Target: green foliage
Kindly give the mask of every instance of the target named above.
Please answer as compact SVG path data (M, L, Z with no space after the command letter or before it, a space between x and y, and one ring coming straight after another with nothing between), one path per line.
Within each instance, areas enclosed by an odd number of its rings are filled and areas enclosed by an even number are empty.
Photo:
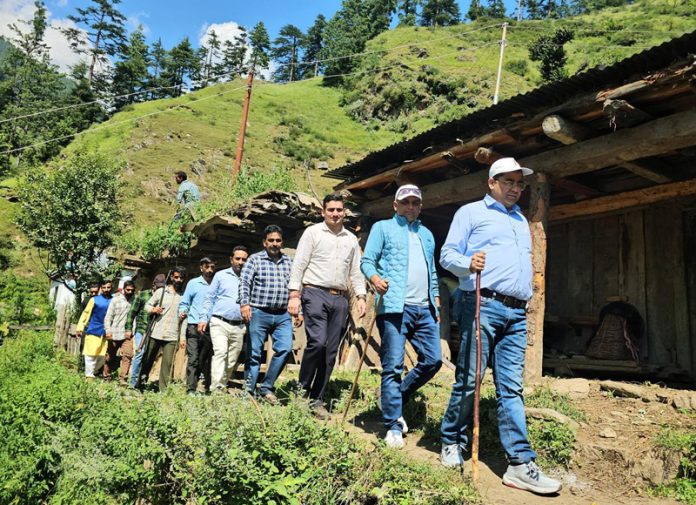
M557 411L565 415L578 422L584 422L586 418L585 414L574 405L571 399L568 395L555 392L547 387L535 388L533 393L525 398L525 403L527 406L541 408L549 408Z
M80 288L92 278L100 276L108 266L100 258L103 251L114 243L114 239L121 229L124 216L119 206L121 183L118 177L123 165L101 154L80 151L57 166L29 173L20 184L20 208L17 218L17 223L33 245L47 251L52 271L62 278L75 276Z
M22 277L11 271L0 272L0 323L23 324L46 324L52 322L54 314L48 299L46 281L35 277Z
M236 185L232 189L232 196L237 201L241 201L252 198L259 194L270 190L291 191L296 190L296 183L289 170L282 168L276 167L267 171L256 169L244 168L239 175Z
M454 0L424 0L420 20L421 26L446 26L455 25L460 22L461 16L458 3Z
M415 464L393 450L373 449L336 427L315 421L302 401L293 398L285 407L254 406L247 400L218 396L191 398L180 388L173 386L166 393L137 396L106 384L87 384L64 365L74 359L52 349L50 335L24 334L0 347L0 428L4 438L0 451L0 503L83 503L106 504L141 502L157 504L209 503L276 504L374 503L399 505L418 504L460 504L476 500L470 486L448 471L429 464Z
M661 496L669 496L674 497L686 503L692 504L696 504L696 433L680 431L668 428L663 428L657 435L654 440L654 444L659 448L669 451L677 451L680 455L680 462L679 473L674 481L658 486L653 490L653 494Z
M540 71L542 79L547 82L558 80L566 77L567 73L564 68L567 61L567 56L564 49L564 44L573 40L574 34L571 30L564 28L559 28L552 36L541 36L529 46L529 56L531 60L540 62Z
M507 61L504 65L504 69L515 74L523 77L527 74L528 70L528 60L519 59Z
M249 34L249 44L251 48L251 60L255 63L255 68L260 69L268 68L270 60L269 58L269 54L271 47L270 38L267 30L263 22L258 22Z
M181 256L186 254L194 237L190 232L181 231L181 227L186 221L190 221L190 215L186 214L185 219L167 223L154 225L140 230L131 232L123 236L118 243L119 247L131 254L138 254L148 261L162 259L165 255L172 256Z
M528 437L531 445L537 450L539 464L546 468L551 468L560 466L568 468L572 459L576 437L572 430L566 425L550 420L540 420L532 419L528 421Z

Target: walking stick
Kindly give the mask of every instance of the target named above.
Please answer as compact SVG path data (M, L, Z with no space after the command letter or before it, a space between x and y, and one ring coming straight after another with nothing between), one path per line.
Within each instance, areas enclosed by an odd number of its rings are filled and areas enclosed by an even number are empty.
M472 452L472 475L474 483L478 482L479 476L479 437L480 433L479 416L480 392L481 375L482 347L480 325L481 278L481 272L477 270L476 277L476 300L475 323L476 345L476 364L475 381L474 400L473 423Z
M353 382L349 397L348 397L342 419L341 424L345 422L359 379L361 368L365 358L368 346L370 342L376 321L378 313L383 301L383 295L378 295L379 297L375 310L375 316L372 321L366 339L364 349L360 358L355 378Z

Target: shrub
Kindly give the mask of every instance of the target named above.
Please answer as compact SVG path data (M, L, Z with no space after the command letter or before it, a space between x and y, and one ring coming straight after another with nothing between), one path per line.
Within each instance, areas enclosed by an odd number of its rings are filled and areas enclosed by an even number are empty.
M574 451L574 446L576 438L572 430L564 424L549 420L528 420L528 434L530 442L537 452L539 464L546 468L551 468L561 466L567 468L570 464Z

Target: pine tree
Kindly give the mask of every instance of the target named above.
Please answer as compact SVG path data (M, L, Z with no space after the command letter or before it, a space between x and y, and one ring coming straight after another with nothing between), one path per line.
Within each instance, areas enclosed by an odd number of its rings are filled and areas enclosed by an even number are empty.
M84 8L77 8L77 14L67 16L70 20L84 28L86 36L83 31L75 28L67 28L63 30L73 49L79 54L89 54L90 60L88 78L91 83L94 78L97 63L105 63L109 56L114 56L121 48L125 40L125 32L124 23L126 18L116 7L122 0L91 0L94 5Z
M302 44L303 58L303 75L318 75L323 68L322 63L318 62L322 50L324 46L324 40L327 21L323 15L319 14L315 20L314 24L309 28Z
M474 21L485 14L485 10L481 4L479 0L471 0L471 4L467 13L467 17L472 21Z
M112 90L115 95L122 95L136 93L145 89L148 84L149 76L150 57L142 26L139 26L131 35L128 44L123 48L121 60L115 63L112 85ZM115 106L120 107L126 104L144 100L148 97L142 94L125 97L115 100Z
M216 68L219 62L221 55L221 43L219 38L214 30L211 30L207 40L207 44L202 47L201 55L205 57L201 60L202 76L204 81L202 87L206 86L211 82L215 83L218 80L215 76L216 72Z
M284 26L280 29L279 34L273 41L273 47L271 51L271 56L279 65L273 75L275 82L290 82L301 79L303 70L298 63L299 61L299 52L305 36L301 30L294 25L289 24Z
M199 71L199 63L194 50L188 38L186 36L181 42L170 51L165 66L162 76L168 86L177 86L172 92L172 96L179 96L182 92L182 87L186 79L196 75Z
M253 28L249 36L250 46L252 50L251 55L251 59L256 69L267 69L269 65L270 38L267 30L263 22L259 22Z
M574 38L573 32L565 28L557 29L553 35L549 36L541 36L529 46L529 54L531 61L540 61L540 71L543 81L549 82L561 79L566 76L564 66L567 60L564 44L570 41Z
M233 41L225 40L223 44L221 62L216 72L219 74L227 74L227 78L230 80L246 72L245 61L247 50L247 34L246 30L243 26L239 26L240 31L235 37Z
M421 0L400 0L398 6L399 25L406 26L415 26L417 22L418 8L421 4Z
M502 0L489 0L487 8L485 10L485 16L495 19L502 19L506 18L506 11L505 6Z
M31 22L23 21L19 22L27 25L31 28L26 33L14 23L8 25L11 31L15 33L14 43L27 57L48 62L48 46L44 43L44 38L47 27L47 13L45 5L43 1L38 0L34 1L35 11Z
M421 26L446 26L455 25L460 22L461 14L456 0L425 0L421 14Z

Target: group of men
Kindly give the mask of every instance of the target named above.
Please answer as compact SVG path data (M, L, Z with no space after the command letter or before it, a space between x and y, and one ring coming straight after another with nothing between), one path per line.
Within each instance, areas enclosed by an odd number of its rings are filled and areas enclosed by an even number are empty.
M134 286L127 281L121 293L112 298L110 282L101 285L101 293L90 300L77 327L84 334L85 376L91 378L103 355L105 379L116 367L116 353L121 355L120 379L124 383L130 366L132 386L142 387L160 350L162 357L159 386L165 389L171 378L177 344L188 351L187 389L195 395L201 374L205 390L224 391L246 339L244 382L247 392L276 405L275 383L292 350L293 328L305 323L306 344L299 372L299 387L319 419L330 417L323 400L349 318L348 291L355 293L357 317L366 315L366 278L376 294L376 321L381 337L380 355L382 370L379 403L386 431L385 444L392 448L402 448L408 427L402 411L415 392L436 374L442 364L439 323L440 300L434 236L419 220L423 199L421 190L416 185L402 185L395 194L393 217L373 224L362 255L357 237L343 226L346 214L344 198L336 193L323 198L322 222L308 227L301 237L293 260L282 252L283 232L277 225L265 228L262 251L251 255L243 245L233 248L229 268L215 272L215 263L208 257L200 261L201 275L189 281L182 295L184 272L181 268L155 278L152 289L134 296ZM455 215L440 255L440 265L460 280L456 300L461 340L451 397L441 425L441 464L450 467L462 466L472 417L476 362L475 323L476 306L475 277L481 275L480 325L483 350L482 370L491 365L496 392L499 433L509 464L502 481L507 485L543 494L557 493L562 485L539 471L527 437L522 385L526 340L526 305L531 296L531 240L528 224L517 203L526 185L523 178L533 172L508 157L491 165L488 181L489 193L482 200L462 206ZM257 385L264 344L270 334L273 353L261 384ZM410 341L418 356L417 363L404 377L405 341Z

